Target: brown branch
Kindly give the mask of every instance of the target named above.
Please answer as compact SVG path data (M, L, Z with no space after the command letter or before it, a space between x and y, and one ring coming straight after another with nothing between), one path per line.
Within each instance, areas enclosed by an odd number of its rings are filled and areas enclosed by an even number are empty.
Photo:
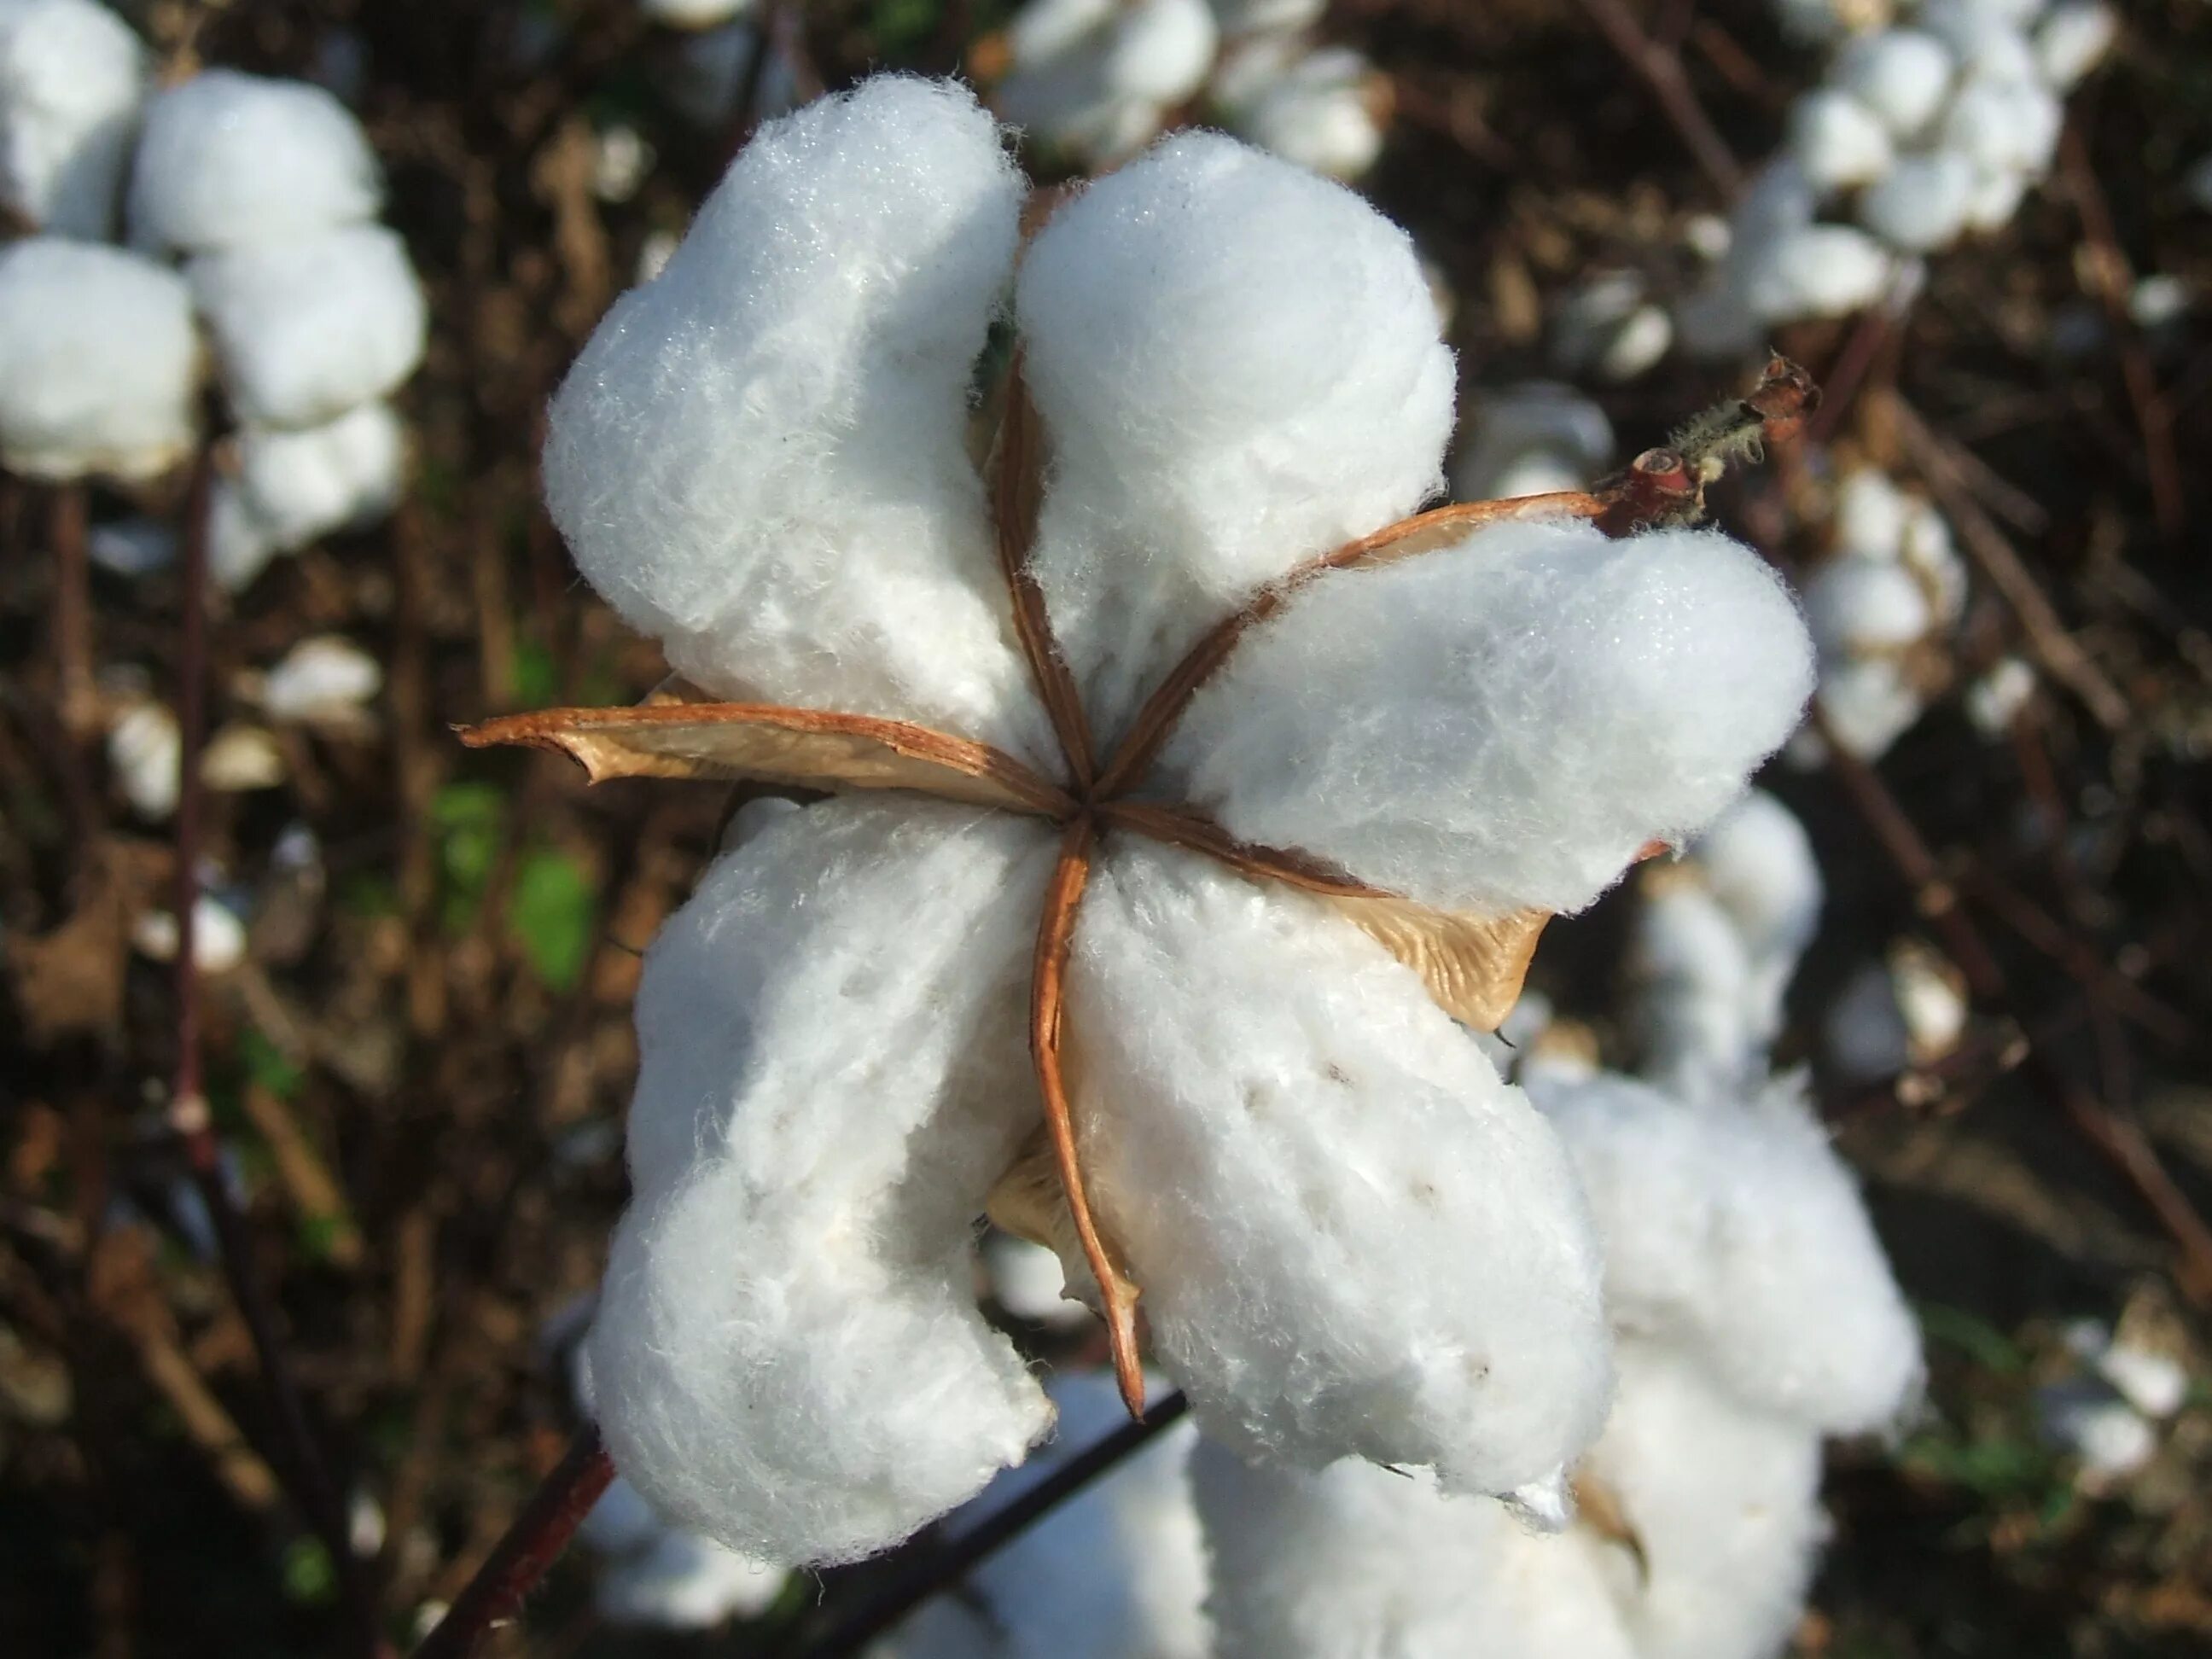
M86 495L83 484L73 481L56 485L52 494L49 532L54 580L52 613L58 678L58 702L63 730L70 743L82 743L92 735L98 717L98 702L94 683Z
M1042 434L1034 406L1028 394L1018 351L1008 373L1004 410L998 430L994 488L994 538L1010 594L1018 637L1063 750L1072 782L1078 793L1086 793L1097 773L1094 747L1079 686L1054 634L1045 599L1029 568L1044 494Z
M1091 1212L1085 1191L1062 1065L1065 975L1077 913L1089 876L1095 825L1087 814L1069 822L1047 894L1036 945L1030 1009L1030 1046L1057 1169L1085 1256L1098 1285L1120 1393L1132 1416L1142 1416L1144 1389L1135 1309L1141 1292L1116 1261Z
M436 1626L415 1650L414 1659L458 1659L472 1652L492 1630L515 1617L525 1597L551 1567L613 1478L613 1466L601 1443L596 1425L587 1425L578 1435L559 1464L545 1477L526 1506Z
M1706 175L1724 198L1731 201L1743 190L1744 172L1704 110L1684 71L1680 53L1647 36L1621 0L1581 0L1583 9L1618 53L1649 86L1664 113Z

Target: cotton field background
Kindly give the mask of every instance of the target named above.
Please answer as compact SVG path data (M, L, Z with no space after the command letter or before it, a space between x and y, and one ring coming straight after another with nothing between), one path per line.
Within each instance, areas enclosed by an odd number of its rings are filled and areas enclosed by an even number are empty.
M685 1654L1224 1659L2117 1659L2212 1651L2212 8L2072 0L0 0L0 1654ZM1431 507L1559 493L1573 523L1483 522L1494 580L1419 559L1351 579L1398 602L1252 617L1243 654L1141 758L1226 829L1096 867L1067 982L1122 1033L1068 1066L1119 1089L1127 1133L1082 1141L1107 1245L1010 1188L1063 1190L1025 1090L942 1035L1028 959L1036 901L1002 939L987 901L1068 866L1024 811L1123 833L1145 805L1054 782L1069 721L1124 722L1188 643L1290 566ZM963 864L914 793L817 809L807 788L582 773L563 756L486 745L547 710L636 705L674 668L707 696L882 714L880 684L1036 767ZM1391 1002L1389 957L1243 899L1300 854L1432 905L1543 927L1520 999ZM991 1198L922 1221L866 1208L911 1128L848 1088L780 1117L766 1056L830 1079L973 1068L1007 1121L927 1156L1010 1168ZM1006 535L1025 419L1054 441L1025 579L1060 628L1069 691L993 725L1030 683L923 574ZM724 1194L686 1255L653 1231L707 1131L666 1100L743 1075L775 1131L733 1156L829 1171L819 1214ZM1249 1130L1176 1107L1313 1066L1341 1088L1262 1191ZM1359 811L1386 774L1433 792L1407 838ZM834 295L858 264L919 304L840 319ZM1060 1291L1115 1302L1133 1262L1149 1349ZM814 581L799 545L818 532L872 587ZM1474 719L1440 688L1473 654L1497 672ZM1152 550L1141 582L1091 581L1117 537ZM1457 1089L1500 1140L1406 1105ZM850 931L848 963L806 965L818 912ZM925 257L955 208L998 229ZM1186 975L1175 998L1130 992L1136 961ZM593 1504L597 1415L624 1474ZM1675 521L1695 488L1732 544ZM725 602L737 560L769 571L746 605ZM901 657L840 656L886 619ZM772 1289L717 1300L726 1259Z

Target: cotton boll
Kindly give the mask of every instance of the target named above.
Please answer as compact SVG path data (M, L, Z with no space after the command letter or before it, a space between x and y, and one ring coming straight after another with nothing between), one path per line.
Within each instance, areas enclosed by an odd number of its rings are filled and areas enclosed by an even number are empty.
M1154 769L1164 791L1200 806L1239 839L1259 845L1301 848L1376 885L1443 908L1501 915L1525 906L1575 911L1609 887L1647 842L1692 836L1741 793L1748 773L1789 736L1812 686L1812 650L1793 601L1772 570L1748 550L1712 532L1669 528L1613 542L1584 520L1551 520L1489 525L1449 550L1320 578L1252 630L1194 699Z
M1009 1235L994 1233L983 1248L983 1260L992 1294L1002 1308L1016 1317L1049 1326L1070 1327L1087 1324L1096 1316L1079 1302L1065 1296L1066 1277L1060 1258L1049 1249Z
M2092 1492L2110 1489L2142 1470L2156 1455L2158 1442L2155 1426L2103 1385L2077 1381L2049 1385L2037 1391L2036 1401L2042 1435L2049 1444L2080 1460L2082 1486Z
M13 0L0 9L0 205L12 209L48 234L100 240L111 231L120 181L129 159L146 76L145 53L137 38L116 15L92 0Z
M246 958L247 937L243 920L234 911L213 896L203 893L196 901L192 911L194 934L192 955L195 966L202 974L216 975L232 971ZM175 961L180 944L175 914L166 909L143 912L132 925L132 947L153 961L166 963Z
M1918 720L1927 703L1924 695L1907 680L1897 659L1886 656L1860 659L1839 659L1823 665L1817 700L1827 732L1847 752L1867 761L1879 757ZM1816 748L1808 757L1816 765L1823 757Z
M1947 149L1901 157L1889 173L1862 194L1856 210L1861 224L1894 246L1915 253L1932 251L1950 244L1964 228L1978 183L1974 165L1966 158Z
M1052 471L1031 563L1101 741L1110 743L1163 675L1205 629L1292 564L1391 523L1437 489L1451 417L1453 360L1437 339L1432 302L1409 239L1347 190L1218 135L1170 138L1138 161L1092 185L1038 234L1022 264L1016 301L1027 378L1051 443Z
M1824 1042L1829 1062L1847 1082L1863 1084L1887 1081L1911 1064L1910 1036L1898 1006L1887 968L1871 962L1856 969L1830 1006L1824 1022Z
M1206 1564L1186 1468L1196 1436L1186 1422L1170 1429L991 1554L969 1576L960 1596L937 1596L870 1652L870 1659L1202 1659L1210 1652L1203 1613ZM1060 1415L1056 1437L1018 1468L1007 1471L946 1525L956 1537L982 1522L1127 1421L1109 1378L1096 1372L1060 1372L1047 1382Z
M273 720L313 723L351 714L376 695L382 686L382 672L375 659L347 639L331 635L307 639L295 646L264 678L261 691L262 707Z
M781 817L717 863L647 952L637 1006L641 1066L628 1131L635 1201L618 1229L588 1347L601 1425L617 1466L669 1521L767 1559L802 1564L854 1558L885 1546L972 1495L1047 1431L1051 1409L1012 1346L984 1324L973 1302L972 1220L1038 1117L1024 1036L1035 921L1053 855L1052 836L1036 823L927 802L834 799Z
M2026 82L2036 79L2039 69L2033 49L2021 26L2026 14L2008 15L2007 9L1984 0L1923 0L1917 20L1918 27L1948 46L1964 72L2001 82Z
M201 757L200 773L208 789L225 793L243 793L280 787L287 776L284 755L269 732L258 726L234 725L222 727L210 737Z
M1735 1091L1755 1069L1763 1069L1765 1042L1771 1034L1757 1029L1753 963L1743 940L1724 908L1709 893L1679 879L1651 890L1637 916L1628 965L1634 983L1633 1020L1640 1038L1644 1073L1686 1097Z
M1799 820L1776 797L1754 788L1711 826L1692 848L1691 862L1710 891L1723 906L1757 962L1780 965L1784 983L1817 930L1825 893L1819 864L1809 838Z
M2069 89L2085 76L2107 53L2118 34L2118 19L2115 10L2096 0L2067 0L2053 7L2037 27L2033 40L2038 66L2046 84L2060 91Z
M1803 95L1791 106L1789 140L1792 153L1813 185L1824 191L1839 190L1869 183L1886 173L1893 162L1893 150L1889 131L1874 111L1850 93L1823 88Z
M1604 1076L1577 1086L1533 1079L1527 1086L1570 1146L1606 1243L1606 1303L1617 1329L1671 1344L1689 1353L1738 1400L1822 1433L1859 1433L1893 1424L1917 1390L1921 1373L1917 1328L1895 1284L1853 1181L1793 1083L1778 1084L1750 1105L1690 1105L1626 1078Z
M1662 358L1672 342L1673 326L1665 311L1648 300L1648 286L1640 274L1632 271L1606 272L1577 287L1561 304L1553 329L1552 357L1568 374L1591 373L1608 383L1621 383L1641 375Z
M1838 481L1835 494L1833 520L1837 548L1840 552L1871 560L1897 560L1901 555L1911 501L1887 475L1873 467L1859 466L1846 471Z
M1690 355L1706 361L1751 353L1761 342L1762 325L1742 289L1737 272L1729 271L1695 289L1677 303L1673 319L1677 337Z
M175 810L180 793L181 738L176 717L164 704L143 701L129 707L111 726L106 738L106 759L118 787L137 815L151 822L167 819Z
M1878 241L1850 226L1814 223L1745 249L1741 293L1752 315L1771 324L1804 318L1843 316L1863 308L1881 298L1898 272L1895 259Z
M2021 657L2007 656L1968 685L1963 701L1970 720L1984 737L1997 738L2008 732L2033 694L2037 682L2034 669Z
M1213 62L1218 32L1204 0L1142 0L1129 5L1113 0L1038 0L1018 14L1006 33L1012 70L995 91L994 100L1008 123L1029 131L1048 145L1097 164L1126 160L1154 135L1167 108L1196 94Z
M1200 1440L1191 1461L1191 1480L1214 1567L1207 1604L1217 1633L1217 1659L1334 1659L1387 1653L1390 1659L1468 1659L1469 1656L1511 1656L1511 1659L1632 1659L1638 1653L1609 1591L1601 1555L1583 1534L1537 1537L1519 1526L1502 1505L1482 1498L1446 1498L1424 1474L1409 1477L1347 1459L1316 1473L1247 1465L1214 1442Z
M401 239L381 226L357 225L295 240L257 244L198 257L187 268L191 284L214 336L232 404L248 422L304 427L332 421L349 408L383 397L414 371L424 350L427 326L426 301Z
M1940 141L1946 150L1966 159L1980 176L2011 173L2039 176L2050 164L2063 122L2063 110L2056 96L2039 83L1970 78L1952 100L1940 124Z
M719 185L660 277L616 302L553 400L544 462L549 507L584 574L630 623L659 637L675 669L714 695L919 720L1005 747L1044 765L1055 750L1018 650L981 487L963 446L970 372L1012 259L1022 186L990 121L963 88L886 76L765 126Z
M328 532L379 518L390 511L400 492L406 444L400 422L391 405L380 402L359 405L324 426L293 430L250 427L240 435L239 485L244 505L258 518L275 547L295 549Z
M151 248L201 252L302 239L376 216L382 194L379 167L359 123L336 97L320 87L216 69L206 70L159 94L149 104L131 185L130 218L132 241Z
M1818 1432L1800 1423L1744 1408L1736 1399L1711 1387L1696 1362L1664 1346L1626 1340L1621 1345L1622 1379L1615 1409L1586 1468L1587 1477L1613 1498L1644 1554L1641 1576L1625 1550L1612 1548L1613 1580L1638 1659L1766 1659L1781 1651L1800 1617L1818 1548L1827 1533L1818 1496L1821 1462Z
M1347 47L1311 49L1292 36L1252 40L1224 64L1214 81L1213 95L1228 128L1275 155L1332 178L1357 180L1372 168L1382 149L1389 100L1389 82L1366 58Z
M777 1600L787 1574L782 1570L690 1534L664 1530L640 1553L609 1564L601 1572L593 1595L599 1616L613 1626L684 1631L710 1629L732 1618L750 1618L764 1611Z
M1892 28L1859 38L1845 46L1836 58L1831 74L1832 84L1857 99L1880 118L1896 138L1910 138L1926 126L1938 112L1950 88L1957 60L1942 39L1921 29Z
M1328 10L1328 0L1210 0L1211 8L1224 34L1230 35L1269 32L1293 32L1307 28L1321 21Z
M242 491L231 479L216 480L209 515L209 568L210 578L225 592L241 592L267 567L279 550L266 524L247 502Z
M63 480L100 472L133 481L165 472L189 450L193 440L193 399L200 360L188 289L174 272L115 248L34 237L0 249L0 462L26 477Z
M1980 175L1968 206L1966 222L1968 229L1991 234L2006 228L2015 216L2032 182L2027 174L2014 172L1999 172Z
M1448 1491L1504 1492L1551 1476L1595 1433L1608 1386L1595 1256L1567 1160L1543 1122L1407 969L1351 924L1295 890L1256 884L1210 860L1152 843L1109 844L1085 898L1067 975L1067 1073L1092 1205L1141 1286L1154 1350L1189 1394L1202 1429L1244 1456L1316 1468L1343 1455L1434 1467Z
M1803 598L1807 622L1826 662L1899 650L1924 636L1934 621L1927 595L1911 571L1899 565L1854 557L1832 559L1820 566L1805 586Z
M756 0L641 0L641 9L646 16L656 21L688 28L707 27L752 14Z
M1946 625L1955 623L1963 611L1966 595L1966 574L1947 521L1931 504L1919 499L1908 503L1904 537L1900 544L1900 558L1923 586L1936 619Z
M1473 501L1585 488L1612 461L1615 441L1611 423L1600 406L1571 386L1553 381L1527 381L1478 394L1470 415L1471 438L1452 467L1451 489L1455 500Z

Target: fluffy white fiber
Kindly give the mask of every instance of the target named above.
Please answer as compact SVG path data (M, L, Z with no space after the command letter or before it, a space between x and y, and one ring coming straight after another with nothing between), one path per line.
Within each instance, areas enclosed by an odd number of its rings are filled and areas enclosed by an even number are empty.
M641 9L649 19L678 27L693 28L711 27L752 13L755 0L641 0Z
M1348 46L1314 49L1299 36L1276 34L1254 40L1226 54L1213 82L1212 97L1224 125L1240 136L1302 167L1341 180L1358 179L1374 167L1384 143L1383 119L1389 105L1389 84L1367 58Z
M1449 550L1320 579L1249 635L1194 702L1162 758L1167 788L1199 804L1243 841L1302 848L1336 862L1364 881L1444 908L1578 910L1611 884L1647 842L1689 837L1741 793L1745 776L1795 727L1812 683L1812 652L1793 602L1774 573L1750 550L1712 532L1669 529L1613 542L1584 520L1494 524Z
M137 256L96 244L34 237L0 248L0 462L27 477L65 480L98 472L131 480L157 476L191 448L200 353L187 286L173 271Z
M1793 1083L1778 1083L1753 1103L1719 1109L1692 1106L1628 1079L1605 1075L1577 1086L1532 1079L1528 1087L1569 1145L1606 1240L1606 1300L1616 1328L1692 1352L1740 1401L1825 1433L1857 1433L1890 1425L1913 1395L1920 1372L1917 1328L1893 1282L1853 1182Z
M259 697L264 709L273 720L309 723L344 722L382 689L382 669L375 658L351 641L337 635L319 635L303 640L291 648L264 677Z
M1441 457L1450 430L1454 374L1419 263L1407 237L1344 188L1216 135L1176 137L1091 187L1052 221L1024 257L1017 294L1026 373L1052 442L1053 465L1033 563L1060 640L1085 687L1095 731L1109 738L1194 640L1253 591L1300 561L1392 522L1441 488Z
M600 1421L617 1467L670 1521L768 1559L814 1563L867 1553L969 1497L1047 1431L1051 1408L1009 1344L986 1327L974 1304L969 1231L987 1191L1038 1116L1023 1035L1033 927L1051 856L1051 836L1036 824L913 800L835 800L771 820L720 860L649 951L637 1005L642 1065L628 1136L635 1200L618 1230L588 1346Z
M1410 1477L1349 1460L1314 1473L1248 1466L1219 1445L1202 1440L1191 1460L1191 1480L1214 1567L1207 1607L1216 1630L1215 1659L1638 1659L1610 1590L1602 1555L1577 1534L1551 1539L1527 1533L1500 1504L1480 1498L1447 1498L1425 1475Z
M402 487L406 447L403 426L390 404L379 401L360 404L327 424L303 428L249 428L239 436L239 473L235 484L225 486L234 498L217 507L211 555L213 574L224 586L235 590L257 575L272 553L296 549L325 532L382 517L395 504Z
M358 122L329 91L306 83L210 69L159 94L149 104L130 189L131 239L143 246L195 252L300 239L376 216L381 200L380 170Z
M332 421L355 405L383 397L411 373L422 358L427 331L427 304L400 237L379 225L349 226L297 240L257 244L198 256L187 267L191 283L213 334L233 406L246 422L280 426L314 425Z
M1602 1415L1607 1383L1595 1257L1570 1168L1553 1134L1413 975L1350 924L1292 890L1261 887L1196 856L1150 845L1110 846L1085 898L1069 969L1069 1077L1094 1201L1141 1285L1154 1348L1190 1395L1203 1429L1244 1455L1316 1468L1349 1451L1377 1461L1435 1466L1447 1490L1502 1492L1553 1478L1587 1442Z
M1955 59L1942 40L1931 34L1911 28L1893 28L1865 35L1847 44L1838 56L1832 73L1834 83L1872 110L1898 138L1911 138L1925 128L1942 106L1956 70Z
M692 1534L659 1529L642 1548L618 1558L603 1567L594 1589L593 1603L599 1617L611 1625L672 1630L702 1630L763 1612L777 1599L787 1575L781 1570Z
M936 1596L870 1652L870 1659L1208 1659L1211 1650L1203 1611L1207 1564L1186 1472L1196 1433L1182 1423L1066 1501L982 1562L956 1594ZM945 1525L956 1537L1014 1501L1056 1469L1127 1422L1110 1379L1095 1371L1051 1375L1046 1387L1059 1412L1055 1437L1019 1468L1008 1471Z
M1796 101L1790 116L1790 149L1809 180L1819 189L1833 190L1864 184L1881 177L1892 165L1894 150L1889 131L1875 112L1851 94L1835 88L1820 88Z
M994 95L1003 117L1046 145L1093 165L1117 162L1134 153L1156 133L1167 110L1196 94L1212 67L1218 40L1217 23L1205 0L1033 0L1011 21L1006 38L1012 67Z
M552 404L544 464L550 507L583 573L633 625L659 636L673 665L709 690L732 697L833 706L942 726L1044 760L1051 743L1015 647L980 486L963 447L969 375L1012 258L1022 185L989 118L962 88L884 77L764 127L714 192L661 276L622 299L600 325Z
M1450 471L1453 497L1465 502L1584 489L1608 465L1614 451L1614 434L1601 406L1569 384L1533 380L1478 394L1466 422L1470 433Z
M137 38L115 14L91 0L7 0L0 5L0 201L49 234L98 240L108 234L130 153L146 75L145 55Z
M1948 149L1902 158L1862 196L1858 211L1862 223L1893 246L1913 252L1927 252L1948 244L1964 228L1972 203L1977 176L1972 160Z

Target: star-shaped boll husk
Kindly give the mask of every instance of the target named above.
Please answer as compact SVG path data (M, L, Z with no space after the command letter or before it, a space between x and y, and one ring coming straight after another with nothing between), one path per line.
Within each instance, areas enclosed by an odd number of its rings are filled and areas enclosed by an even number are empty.
M1018 1356L975 1309L969 1249L983 1207L1054 1241L1107 1313L1126 1393L1136 1376L1139 1287L1152 1347L1212 1433L1245 1455L1312 1468L1346 1454L1433 1468L1447 1490L1548 1494L1602 1421L1610 1388L1598 1249L1564 1147L1448 1011L1493 1023L1510 1005L1545 915L1587 904L1654 842L1684 837L1723 808L1795 724L1811 683L1808 641L1787 592L1747 549L1686 527L1607 539L1644 501L1693 498L1695 471L1663 455L1615 492L1411 513L1439 488L1455 374L1409 241L1348 191L1218 136L1178 136L1065 204L1022 251L1023 182L994 123L961 88L884 77L762 130L660 277L614 307L554 402L545 460L550 504L584 573L690 683L645 708L517 716L469 735L564 748L595 774L762 777L846 793L746 822L647 957L629 1154L636 1196L616 1239L590 1348L606 1441L621 1470L675 1520L775 1559L829 1561L875 1550L969 1496L1046 1432L1051 1408ZM988 490L969 457L971 386L1011 281L1017 356Z

